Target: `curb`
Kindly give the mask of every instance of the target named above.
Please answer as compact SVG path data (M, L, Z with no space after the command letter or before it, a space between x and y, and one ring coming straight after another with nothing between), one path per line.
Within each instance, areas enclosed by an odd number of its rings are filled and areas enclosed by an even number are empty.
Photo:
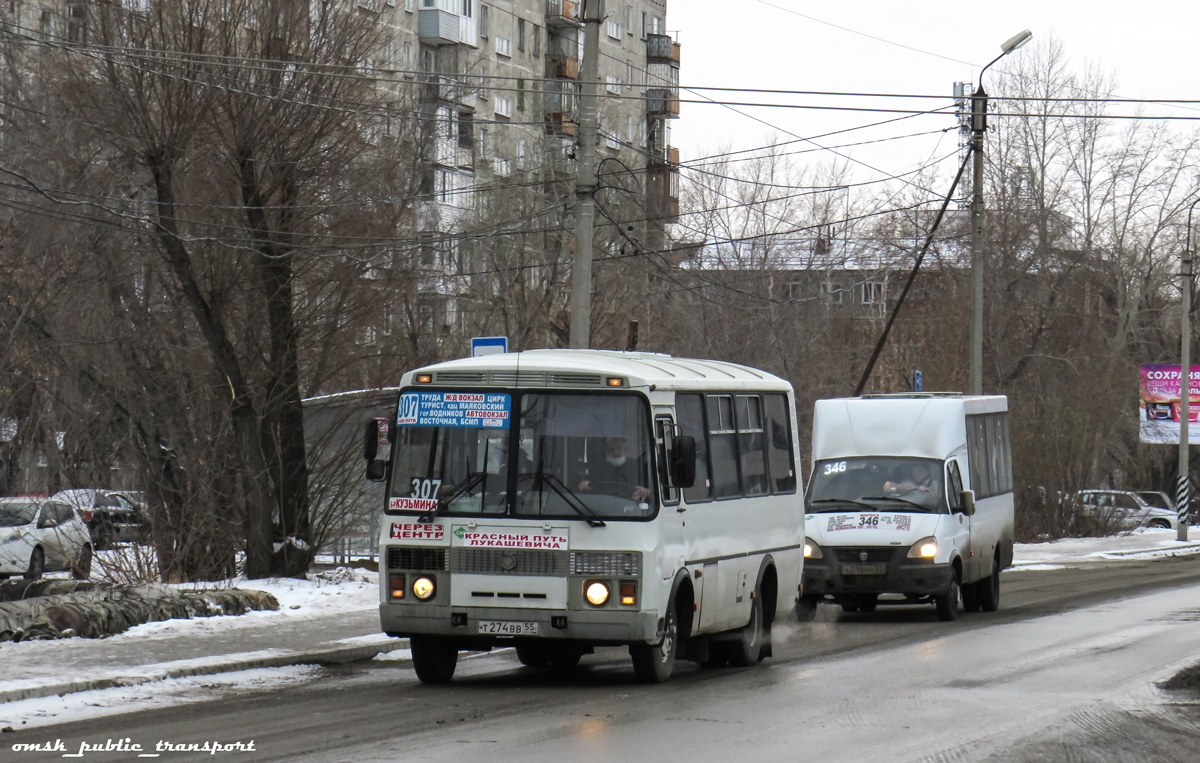
M246 659L233 659L209 664L168 669L159 673L147 675L116 676L0 691L0 704L27 699L41 698L115 687L134 686L164 680L207 675L261 668L270 668L306 664L340 664L372 659L378 654L408 647L408 639L389 638L375 643L360 646L337 648Z

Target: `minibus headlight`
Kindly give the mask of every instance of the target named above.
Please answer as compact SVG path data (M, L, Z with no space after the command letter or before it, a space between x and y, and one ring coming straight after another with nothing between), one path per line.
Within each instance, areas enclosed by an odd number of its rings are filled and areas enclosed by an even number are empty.
M937 541L934 537L930 536L920 540L911 546L907 554L907 558L919 558L930 559L936 556L938 551Z
M607 584L599 581L593 581L585 585L585 597L589 603L595 606L602 606L608 601L610 594L610 590Z
M803 554L805 558L814 559L821 559L823 556L821 549L811 538L806 537L804 541Z
M430 599L435 594L435 583L432 577L426 576L420 576L414 580L412 588L414 595L422 601Z

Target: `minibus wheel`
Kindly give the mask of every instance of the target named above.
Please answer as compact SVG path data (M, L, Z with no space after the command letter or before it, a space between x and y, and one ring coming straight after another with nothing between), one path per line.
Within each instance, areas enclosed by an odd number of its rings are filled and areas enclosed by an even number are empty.
M521 664L528 667L541 668L548 666L550 663L550 658L547 652L541 645L532 643L518 643L515 647L516 655Z
M977 583L978 598L982 609L987 612L994 612L998 610L1000 602L1000 565L998 557L993 563L993 569L991 575Z
M449 682L454 674L458 657L458 649L455 645L437 637L421 636L411 636L410 643L413 665L418 678L423 683L437 684Z
M812 622L816 616L819 598L815 596L802 596L797 603L795 612L798 621L803 622Z
M980 590L986 581L979 581L975 583L964 584L960 587L962 603L964 611L973 613L979 611L981 606L980 597Z
M957 617L960 592L960 586L956 575L951 581L947 591L943 594L934 597L934 601L938 618L940 621L954 621Z

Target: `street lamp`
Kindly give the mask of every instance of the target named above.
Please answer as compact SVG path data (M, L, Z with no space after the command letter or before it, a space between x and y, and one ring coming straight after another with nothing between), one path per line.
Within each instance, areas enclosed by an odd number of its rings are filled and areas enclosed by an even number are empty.
M1177 540L1184 541L1188 539L1189 493L1189 437L1190 401L1190 324L1192 277L1192 255L1191 234L1193 210L1200 201L1200 197L1189 206L1185 248L1182 255L1181 270L1182 281L1181 316L1180 433L1178 464L1178 478L1176 494L1176 506L1178 514Z
M987 95L982 85L983 75L992 64L1024 45L1033 37L1031 31L1026 29L1001 44L1002 53L982 68L979 77L979 85L972 97L972 153L974 158L971 213L971 249L972 307L970 335L969 394L982 395L983 293L983 266L982 257L983 235L983 151L984 135L986 128Z

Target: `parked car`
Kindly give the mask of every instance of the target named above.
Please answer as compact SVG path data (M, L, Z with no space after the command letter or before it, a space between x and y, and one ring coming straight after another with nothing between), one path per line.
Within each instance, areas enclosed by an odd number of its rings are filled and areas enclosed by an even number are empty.
M1174 509L1154 506L1149 504L1135 492L1110 490L1088 490L1080 492L1081 501L1084 511L1093 514L1099 519L1109 522L1120 529L1129 530L1142 526L1173 529L1177 528L1178 518Z
M1164 492L1158 491L1134 491L1136 495L1144 501L1149 507L1165 509L1177 513L1177 508L1173 499Z
M60 491L52 499L69 503L80 512L88 528L93 546L97 549L108 548L119 542L136 542L142 539L145 521L144 507L133 497L141 494L122 491L95 489L75 489Z
M24 497L14 498L0 498L0 579L15 574L22 574L29 579L40 579L45 571L70 570L75 579L87 579L90 575L92 556L92 544L87 526L75 507L66 502L54 499Z

